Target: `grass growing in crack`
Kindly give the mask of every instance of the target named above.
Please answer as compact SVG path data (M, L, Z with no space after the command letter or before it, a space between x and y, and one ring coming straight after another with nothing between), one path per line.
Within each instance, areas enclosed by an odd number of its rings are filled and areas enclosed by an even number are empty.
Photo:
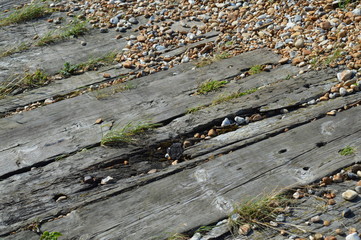
M338 1L338 7L342 9L346 8L349 4L350 4L351 0L342 0Z
M344 148L339 151L339 154L343 156L346 156L351 155L355 153L355 149L353 147L349 146L348 146Z
M231 214L229 218L229 224L233 232L237 232L239 227L244 224L248 224L255 225L262 227L267 227L269 222L275 219L277 215L281 213L286 206L290 205L291 201L290 199L280 195L274 195L276 196L271 196L257 197L253 199L243 202L235 206L234 210Z
M237 92L225 95L222 95L216 99L212 102L212 105L215 105L235 99L245 95L247 95L255 92L259 89L257 88L252 88L254 89L250 89L243 92Z
M105 99L117 93L129 90L136 88L132 83L124 83L120 84L117 84L105 89L101 89L96 91L95 96L98 100Z
M63 235L59 232L50 232L47 231L43 232L43 233L40 238L40 240L57 240L58 238L59 237Z
M16 53L22 52L29 49L31 45L32 44L25 43L21 43L21 44L15 47L9 48L11 49L3 50L0 52L0 57L6 57Z
M212 57L208 57L204 58L197 63L196 66L198 68L200 68L209 65L213 63L221 60L224 59L230 58L231 56L232 55L227 52L224 52L217 54Z
M202 234L210 232L212 229L216 227L217 226L202 226L200 227L195 231L200 233Z
M51 9L46 7L43 5L37 3L33 4L27 5L15 11L8 16L2 19L0 19L0 26L6 26L12 24L17 24L36 19L44 16L50 13Z
M18 78L10 82L3 83L0 87L0 97L3 97L12 93L13 91L18 90L32 89L38 87L42 86L47 83L48 79L48 75L42 71L41 70L37 70L33 73L26 73L22 78Z
M238 98L242 96L250 94L255 92L259 89L257 88L252 88L254 89L250 89L243 92L238 92L227 94L223 94L214 100L213 100L211 104L207 104L194 107L187 110L187 114L195 113L196 112L207 107L212 106L225 102Z
M212 91L215 91L222 87L228 83L228 81L225 81L210 80L203 82L198 88L196 92L198 94L205 94Z
M263 71L263 67L265 66L260 65L256 65L252 67L251 67L249 71L248 71L250 75L258 74L262 72Z
M68 62L65 63L64 66L59 72L63 77L69 77L76 74L81 70L87 71L92 70L100 66L104 66L109 65L113 62L117 54L116 52L111 52L106 54L102 57L91 59L85 62L78 64L71 64Z
M51 31L47 33L36 42L35 46L43 46L62 40L66 39L72 36L77 37L85 34L88 30L87 26L86 28L87 22L85 21L79 21L78 19L74 19L68 24L61 28L59 34L57 34L53 31Z
M178 233L174 234L171 235L171 236L166 239L169 240L186 240L190 238L186 236L186 235Z
M112 130L105 134L101 140L101 144L104 145L115 145L119 143L134 143L135 141L135 135L157 127L161 124L157 124L145 122L138 122L136 123L129 123L123 127L119 129L116 128Z

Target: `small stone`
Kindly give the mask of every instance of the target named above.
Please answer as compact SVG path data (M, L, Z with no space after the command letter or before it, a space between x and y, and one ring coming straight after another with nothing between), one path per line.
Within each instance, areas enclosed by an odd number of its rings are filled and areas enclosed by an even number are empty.
M237 124L242 125L246 124L246 122L245 118L237 116L234 118L234 120Z
M321 182L326 185L328 185L332 183L332 178L328 177L323 177Z
M332 223L328 220L324 220L323 223L324 226L328 226Z
M302 48L304 45L304 41L301 37L299 40L298 38L294 44L295 47L298 48Z
M195 133L194 136L194 138L200 138L201 136L201 134L199 133Z
M355 191L351 190L348 190L344 192L343 191L342 196L345 200L350 201L354 200L358 195Z
M351 79L346 81L343 85L344 86L351 86L351 85L356 83L356 77L355 79Z
M111 78L111 75L108 73L103 73L103 78Z
M278 227L278 223L273 221L271 221L269 222L270 226L274 227Z
M133 68L133 65L131 61L126 61L122 64L124 68Z
M84 46L88 45L87 44L87 42L83 41L81 41L81 45Z
M321 101L325 101L329 100L328 96L323 96L318 99Z
M356 228L352 227L351 226L348 230L349 235L350 234L353 233L357 233L357 232Z
M316 104L316 100L313 99L308 102L307 103L308 105L312 105Z
M63 195L59 197L58 197L56 201L57 202L67 199L67 196Z
M327 236L323 239L326 240L336 240L338 239L334 236Z
M191 142L187 140L186 139L183 143L183 148L187 148L187 147L191 146Z
M98 118L95 122L95 124L99 124L103 122L102 118Z
M355 232L356 233L352 233L348 235L347 235L345 239L348 240L361 240L357 233Z
M51 98L47 99L44 101L44 104L50 104L56 102Z
M331 86L330 92L332 93L339 92L339 87L333 86L332 88Z
M107 176L107 177L102 179L101 182L102 185L113 183L115 182L113 178L111 176Z
M286 64L289 60L289 58L285 57L283 58L282 58L277 62L281 64Z
M209 130L207 135L211 137L213 137L217 135L217 132L213 129L211 129Z
M128 22L130 22L132 24L138 24L139 22L136 18L132 17L130 18L129 18Z
M361 181L358 181L356 184L356 186L361 186Z
M90 184L94 183L94 180L92 176L84 176L83 181L85 183Z
M357 193L361 193L361 186L357 186L356 185L355 190Z
M259 114L253 114L250 118L251 121L258 121L262 119L262 116Z
M106 28L101 28L100 31L100 33L108 33L109 30Z
M323 235L321 233L317 233L314 235L314 239L317 240L322 240L323 239Z
M339 228L335 230L335 233L338 235L342 235L345 233L340 229Z
M193 237L188 240L199 240L203 237L202 236L199 232L197 232L192 236Z
M142 35L138 35L140 36L137 36L137 40L140 42L145 42L146 38L146 37Z
M173 165L177 165L178 164L178 160L175 160L174 162L173 160L171 164Z
M180 143L174 143L169 147L167 149L167 153L169 158L174 160L178 160L182 157L183 151L182 144Z
M339 93L341 96L345 96L347 94L347 90L345 88L341 87L339 91Z
M320 216L317 215L317 216L312 217L310 220L311 222L316 223L320 222L321 219Z
M321 22L320 27L325 30L328 30L332 27L330 22L328 21L323 21L325 22Z
M345 70L340 73L337 73L337 77L340 82L345 81L346 81L352 78L353 74L354 73L350 70Z
M357 176L360 177L361 177L361 171L357 171Z
M326 113L326 114L330 116L335 116L337 111L335 110L333 110Z
M346 208L346 209L342 211L342 216L346 218L351 217L353 214L352 210L348 208Z
M152 174L157 172L157 169L152 169L148 171L148 174Z
M242 235L246 236L250 233L252 229L250 225L249 224L245 224L239 227L239 231L238 231L240 235Z
M221 126L224 127L230 125L231 125L231 123L229 119L227 118L225 118L222 122Z
M347 172L347 175L346 175L348 179L352 180L356 180L360 177L358 175L352 172Z
M115 36L115 39L121 39L122 37L123 36L119 34Z
M293 195L293 198L298 199L302 198L304 195L301 193L297 191L297 193L296 191Z
M333 176L332 181L336 183L344 182L343 181L343 175L341 173L337 173L337 174Z
M287 235L287 232L285 230L281 230L280 233L280 235L285 236Z

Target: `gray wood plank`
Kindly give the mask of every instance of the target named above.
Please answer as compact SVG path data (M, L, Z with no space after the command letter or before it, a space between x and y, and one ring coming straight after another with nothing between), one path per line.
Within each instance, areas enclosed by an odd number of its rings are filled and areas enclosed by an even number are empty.
M115 122L115 126L124 126L129 122L150 119L154 122L162 122L185 113L190 104L195 104L189 94L195 91L199 84L209 78L217 80L237 75L242 70L257 64L261 64L278 61L279 57L266 50L258 50L202 68L179 73L175 75L170 71L162 72L139 79L135 89L117 94L108 99L100 101L93 96L86 94L75 98L62 101L11 117L0 119L0 139L7 139L1 146L0 151L3 157L0 161L0 176L53 158L59 155L70 153L91 145L98 143L106 130L100 125L95 125L94 121L98 118L102 118L108 122ZM226 69L231 64L238 67ZM203 102L210 101L204 98ZM213 78L217 72L217 78Z
M165 238L168 232L182 232L193 228L197 226L209 224L227 216L234 203L251 196L302 184L310 183L337 169L361 159L360 152L348 157L340 156L337 152L347 145L358 146L361 142L359 137L361 130L361 123L357 120L361 115L360 107L355 107L334 117L327 117L310 123L277 136L237 150L216 158L195 168L185 170L179 173L135 189L73 211L66 217L46 223L42 226L43 230L55 229L63 233L68 237L92 239L160 239ZM316 144L320 141L328 143L320 149ZM286 149L283 153L278 151Z

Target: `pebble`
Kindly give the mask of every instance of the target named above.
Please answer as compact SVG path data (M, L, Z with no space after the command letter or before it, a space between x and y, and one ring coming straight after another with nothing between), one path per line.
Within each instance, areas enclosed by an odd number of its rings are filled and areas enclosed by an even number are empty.
M343 191L342 196L345 200L350 201L354 200L358 195L357 192L356 192L352 190L348 190L344 192Z
M148 174L152 174L157 172L157 169L152 169L148 171ZM173 165L173 164L172 163L172 165Z
M88 45L87 44L87 42L83 41L81 41L81 45L84 46Z
M212 129L209 130L207 135L211 137L213 137L217 135L217 134L216 130Z
M197 232L188 240L199 240L203 237L202 236L199 232Z
M296 48L300 48L304 47L304 41L301 37L301 39L297 39L295 43L294 44L294 45Z
M132 17L130 18L129 18L128 22L130 22L132 24L138 24L139 22L136 18Z
M50 104L56 102L51 98L47 99L44 101L44 104Z
M242 125L246 124L246 119L242 117L236 116L234 119L234 120L237 124Z
M103 185L113 183L115 182L113 178L111 176L107 176L107 177L102 179L100 183L101 184Z
M222 122L221 126L223 127L231 125L231 123L229 119L227 118L225 118Z
M345 96L347 94L347 90L344 88L342 86L339 90L340 97L341 96Z
M317 216L312 217L310 220L311 222L316 223L320 222L321 220L320 216L317 215Z
M174 143L169 147L167 149L167 154L170 159L174 160L178 160L182 157L183 153L183 151L182 144L180 143Z
M337 77L340 82L349 80L353 76L353 72L350 70L345 70L339 73L337 73Z
M110 31L106 28L101 28L100 31L100 33L107 33Z
M95 124L99 124L103 122L103 119L102 118L98 118L95 122Z
M342 230L342 229L337 228L335 231L336 234L339 235L343 235L344 233Z
M347 208L346 209L342 211L342 216L346 218L351 217L353 215L353 211L352 213L351 209Z
M249 224L246 224L242 225L239 227L239 231L238 231L240 235L242 235L246 236L250 233L252 229L250 225Z
M361 240L357 233L352 233L348 235L347 235L345 239L348 240Z

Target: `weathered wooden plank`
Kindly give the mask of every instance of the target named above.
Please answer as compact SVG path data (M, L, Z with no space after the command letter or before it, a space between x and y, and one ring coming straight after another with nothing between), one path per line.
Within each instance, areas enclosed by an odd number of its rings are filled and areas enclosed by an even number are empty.
M151 119L155 122L162 122L185 113L190 104L195 104L190 94L197 88L198 84L212 77L217 73L215 80L222 79L237 75L239 71L257 64L262 64L272 62L277 62L279 57L267 50L258 50L202 68L179 73L175 75L171 71L162 72L139 79L136 83L137 88L130 91L122 92L112 96L108 99L100 101L93 96L87 94L71 99L62 101L24 113L0 120L0 139L8 139L1 147L0 151L3 157L0 162L0 176L50 159L62 154L70 153L99 142L105 130L101 125L95 125L94 121L100 117L109 122L113 122L120 127L132 121ZM227 69L230 64L237 67ZM210 101L205 98L200 102Z
M5 113L9 111L13 111L19 107L23 107L29 104L58 96L69 94L74 91L81 88L100 83L111 80L112 79L105 79L101 74L105 72L111 74L112 78L115 78L122 75L130 72L132 70L124 68L120 69L115 66L103 68L99 71L95 72L86 72L81 75L73 76L70 78L55 81L46 86L16 95L17 96L9 96L3 99L0 99L0 114Z
M248 125L244 126L233 132L226 133L211 139L208 141L199 143L185 150L184 154L191 158L195 158L203 155L205 159L212 155L216 155L226 153L245 145L266 138L271 135L276 134L288 128L291 128L298 125L306 123L316 118L322 117L328 112L335 109L339 109L344 106L361 100L361 92L341 98L336 99L331 101L321 102L318 104L299 109L287 114L278 115L274 117L268 118L262 121L255 122Z
M125 183L122 179L134 173L146 172L151 169L163 169L162 163L153 161L142 164L138 161L148 161L153 158L144 157L135 152L134 148L124 148L114 150L110 148L95 148L52 163L42 168L3 180L0 186L0 192L6 197L0 200L0 204L10 205L2 218L4 222L12 222L11 226L7 226L4 230L16 229L27 224L31 223L37 219L43 219L53 215L58 212L67 212L72 208L77 208L89 202L101 199L139 184L167 176L170 172L182 169L187 165L191 166L197 162L201 162L218 155L230 152L265 139L295 125L305 124L315 118L322 116L329 110L341 107L347 104L360 100L360 95L354 94L332 101L323 102L308 108L304 108L291 112L283 117L278 116L255 122L241 128L236 131L224 134L186 149L185 154L192 159L197 159L182 164L156 175L152 179L152 175L133 179ZM99 187L79 192L80 189L87 188L79 181L84 175L103 176L111 176L117 180L117 186L106 188L102 187L102 191L98 192ZM148 140L153 142L167 140L167 127L158 128L155 135L147 135ZM60 204L52 201L52 197L59 193L59 189L71 199L65 204ZM112 166L112 168L91 168L100 164L104 166ZM158 158L165 155L165 147L158 153ZM20 200L25 196L33 195L30 200ZM122 159L129 162L128 167L122 164ZM12 199L18 199L23 203L20 205ZM114 159L118 159L116 163L108 164ZM27 186L31 184L32 188L20 187ZM134 156L129 160L129 154ZM82 197L86 192L86 198Z
M357 152L354 156L345 157L338 154L339 150L347 145L355 146L361 143L359 136L361 129L361 123L357 120L361 115L360 107L356 107L335 116L320 119L282 134L216 158L193 169L189 169L131 191L123 193L100 202L88 205L82 208L74 210L66 217L46 223L42 226L42 230L56 230L62 232L67 238L106 239L160 239L165 238L168 232L180 232L192 229L196 226L206 225L225 217L232 208L232 204L249 196L255 196L262 192L303 184L310 183L331 172L361 159L361 155ZM321 141L328 144L320 148L315 145Z

